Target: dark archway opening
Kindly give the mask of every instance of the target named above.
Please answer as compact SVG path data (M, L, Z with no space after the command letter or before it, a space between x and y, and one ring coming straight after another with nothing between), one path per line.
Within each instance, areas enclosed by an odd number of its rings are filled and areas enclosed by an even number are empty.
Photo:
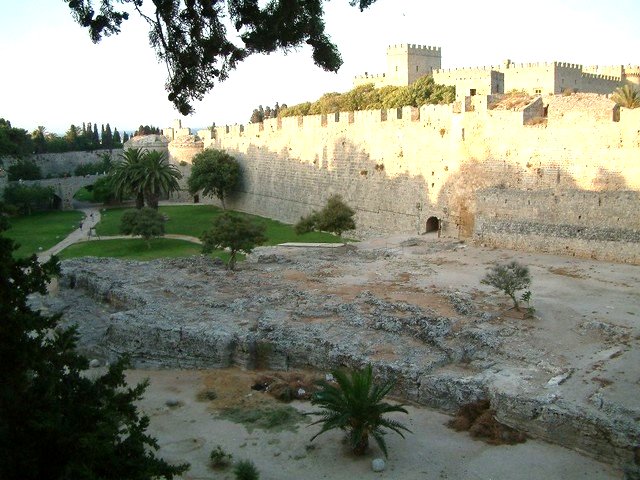
M63 205L62 198L57 195L54 194L51 200L51 208L55 210L61 210Z
M193 198L193 203L195 204L199 203L199 195L197 194L195 194Z
M440 222L438 218L434 216L427 218L426 227L426 233L435 232L439 231L440 229Z

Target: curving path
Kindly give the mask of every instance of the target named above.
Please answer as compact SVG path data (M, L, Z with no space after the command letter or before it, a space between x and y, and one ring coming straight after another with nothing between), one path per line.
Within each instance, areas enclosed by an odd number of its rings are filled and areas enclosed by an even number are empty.
M45 251L38 253L37 256L39 261L44 262L48 261L52 256L57 254L70 245L88 239L92 229L99 222L101 217L99 207L85 207L78 209L84 213L84 217L80 224L80 228L73 231L65 238L57 244Z
M95 232L95 227L101 218L100 208L91 206L77 209L84 213L84 217L80 223L81 227L73 231L65 238L57 244L47 250L36 254L40 262L47 262L52 256L57 254L72 244L81 242L98 240L121 239L140 238L136 237L122 235L112 236L97 236ZM163 238L177 239L187 241L198 244L202 244L200 239L192 236L176 234L165 234Z

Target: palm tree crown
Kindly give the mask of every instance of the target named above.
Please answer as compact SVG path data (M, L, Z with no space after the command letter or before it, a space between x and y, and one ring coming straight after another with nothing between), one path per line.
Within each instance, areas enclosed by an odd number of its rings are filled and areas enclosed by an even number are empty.
M138 148L130 148L120 155L121 161L116 164L111 174L111 180L117 196L132 194L136 196L136 208L141 209L146 201L148 206L157 210L159 198L163 194L168 194L180 189L178 181L182 176L177 167L167 162L165 153L157 151L149 151Z
M611 97L611 99L619 105L623 107L632 109L640 107L640 92L629 85L625 85L622 87L620 87L615 90Z
M399 422L383 418L384 414L395 412L409 413L402 405L394 405L381 401L394 387L394 382L385 382L377 385L373 380L372 366L369 365L362 370L354 371L349 374L340 370L332 372L337 385L325 382L321 382L322 389L313 396L312 405L319 405L323 410L314 413L322 417L312 424L323 424L320 432L313 436L311 440L325 432L334 429L339 429L347 431L347 435L351 448L356 455L363 455L368 445L369 434L373 437L386 457L387 450L384 438L385 429L393 430L404 438L402 431L411 431Z
M121 160L115 164L110 176L116 197L121 198L132 193L136 198L136 208L141 209L144 205L144 192L142 186L142 182L144 178L144 171L142 167L142 161L146 151L140 148L127 148L120 156Z
M146 175L142 183L142 188L149 207L157 210L159 198L163 194L169 194L180 189L178 181L183 176L174 164L167 163L164 152L154 151L148 151L143 159L143 167Z

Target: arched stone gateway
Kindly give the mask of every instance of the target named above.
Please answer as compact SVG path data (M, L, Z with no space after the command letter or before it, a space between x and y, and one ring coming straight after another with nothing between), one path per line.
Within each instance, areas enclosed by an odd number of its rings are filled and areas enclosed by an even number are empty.
M440 228L440 221L437 217L433 216L432 216L427 219L426 225L426 229L425 233L435 232L439 232Z
M46 187L48 186L53 187L54 191L56 208L64 210L69 210L73 209L73 195L82 187L94 184L100 178L104 177L104 174L98 174L94 175L77 176L29 181L21 182L26 185L38 185Z

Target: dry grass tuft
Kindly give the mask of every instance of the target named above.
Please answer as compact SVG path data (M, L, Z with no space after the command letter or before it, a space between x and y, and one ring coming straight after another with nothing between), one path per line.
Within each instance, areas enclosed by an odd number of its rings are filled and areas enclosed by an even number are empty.
M506 444L510 445L526 441L526 435L512 428L502 424L496 420L494 411L490 408L490 404L488 400L482 400L468 404L463 405L455 417L446 425L457 431L468 431L473 439L480 439L491 445L501 445Z

